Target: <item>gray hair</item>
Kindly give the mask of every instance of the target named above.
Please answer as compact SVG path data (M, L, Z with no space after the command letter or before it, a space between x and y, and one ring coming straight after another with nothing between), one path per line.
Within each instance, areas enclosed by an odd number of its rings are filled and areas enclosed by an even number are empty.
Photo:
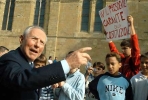
M45 31L42 27L33 25L34 26L30 26L25 29L23 33L23 36L25 36L33 30L31 29L36 29L34 28L42 30L45 34L46 36L46 43L47 41L47 36Z
M9 49L4 46L0 46L0 52L10 51L9 50Z

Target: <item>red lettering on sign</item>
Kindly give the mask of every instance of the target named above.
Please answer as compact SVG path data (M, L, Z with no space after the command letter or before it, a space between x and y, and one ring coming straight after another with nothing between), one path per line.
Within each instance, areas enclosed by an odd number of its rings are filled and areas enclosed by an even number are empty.
M99 11L99 14L102 19L104 16L104 10L103 9Z
M121 0L123 1L118 1L110 5L109 4L109 8L110 12L114 12L119 10L125 7L126 7L126 0Z
M120 12L116 14L114 15L116 16L108 17L108 18L103 20L103 26L106 27L109 25L116 23L118 23L125 20L125 18L123 16L123 11Z
M106 34L107 38L107 39L120 38L121 38L128 35L129 33L129 31L127 27L122 27L124 28L120 28L109 32L106 32L107 36Z

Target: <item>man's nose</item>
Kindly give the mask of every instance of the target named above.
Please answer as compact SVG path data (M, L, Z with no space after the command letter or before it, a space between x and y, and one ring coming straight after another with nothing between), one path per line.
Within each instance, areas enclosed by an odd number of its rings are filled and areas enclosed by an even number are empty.
M40 46L40 42L38 41L36 41L35 44L36 47L39 47Z

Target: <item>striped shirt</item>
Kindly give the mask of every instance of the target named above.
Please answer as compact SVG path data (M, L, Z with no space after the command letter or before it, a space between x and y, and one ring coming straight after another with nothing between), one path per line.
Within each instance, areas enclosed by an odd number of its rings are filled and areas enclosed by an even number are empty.
M52 86L51 88L51 84L50 86L44 87L41 89L41 93L40 98L39 100L54 100L54 96Z

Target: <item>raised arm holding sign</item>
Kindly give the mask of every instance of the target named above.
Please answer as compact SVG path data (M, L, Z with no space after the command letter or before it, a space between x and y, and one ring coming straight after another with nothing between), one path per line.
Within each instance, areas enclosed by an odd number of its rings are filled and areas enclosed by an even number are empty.
M111 53L112 52L117 52L122 58L122 67L120 68L120 72L126 76L126 77L130 79L131 77L139 72L140 68L140 50L138 40L138 38L135 31L133 23L133 18L132 16L128 16L127 4L126 0L117 0L117 1L112 4L111 4L107 6L101 10L99 12L100 17L105 30L106 40L109 41L109 45ZM112 40L116 40L130 38L131 36L131 39L129 40L123 40L120 45L122 50L122 53L120 53L117 49L115 45L112 41Z
M120 53L117 49L115 45L111 40L109 43L109 47L111 52L117 52L122 58L122 67L120 68L120 72L123 74L129 79L134 75L138 73L140 69L140 50L138 40L137 33L136 35L133 23L133 18L132 16L128 16L127 19L130 25L129 27L130 29L130 33L131 37L130 40L123 40L120 45L122 50L122 53Z

